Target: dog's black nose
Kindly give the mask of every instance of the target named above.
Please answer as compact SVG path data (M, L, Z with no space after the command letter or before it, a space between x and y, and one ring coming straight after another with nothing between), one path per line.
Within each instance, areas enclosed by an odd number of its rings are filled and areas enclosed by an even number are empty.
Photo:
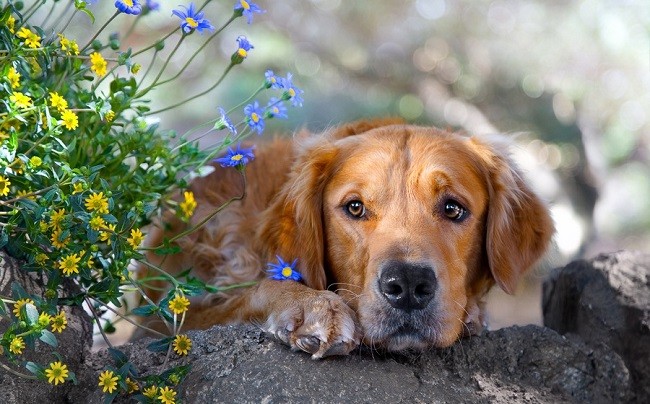
M396 261L387 263L382 270L379 280L379 288L381 293L391 306L395 308L407 311L424 309L435 295L437 284L437 280L433 268L425 265Z

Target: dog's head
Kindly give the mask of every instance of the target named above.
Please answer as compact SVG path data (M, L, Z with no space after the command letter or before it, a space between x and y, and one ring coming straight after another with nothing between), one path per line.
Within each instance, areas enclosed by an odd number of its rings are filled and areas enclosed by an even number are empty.
M430 128L369 122L361 122L334 130L317 141L308 140L299 153L289 181L270 209L272 220L264 228L265 240L276 240L268 252L270 256L279 254L286 260L297 258L307 286L337 291L357 312L366 344L393 350L450 345L462 334L476 303L495 282L508 293L512 293L522 273L537 261L544 252L554 230L547 208L527 186L504 150L488 142Z

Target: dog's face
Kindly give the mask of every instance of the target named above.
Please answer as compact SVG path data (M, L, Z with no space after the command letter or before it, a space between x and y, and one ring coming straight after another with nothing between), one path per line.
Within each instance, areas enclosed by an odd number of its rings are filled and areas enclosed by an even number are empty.
M339 146L345 155L325 186L323 207L327 263L334 286L356 311L365 334L366 342L396 349L413 346L448 345L455 340L463 327L467 302L467 285L481 263L485 232L485 217L488 201L488 190L484 174L472 159L471 153L458 137L433 136L424 129L413 129L409 137L380 130L340 141Z
M298 257L308 285L317 289L326 287L339 293L357 313L365 344L392 350L450 345L460 336L469 321L477 302L495 281L508 292L513 291L519 277L543 252L553 231L547 209L525 185L508 159L492 146L458 135L427 128L408 126L385 126L332 140L330 144L311 149L298 163L285 204L285 227L283 246L286 253Z

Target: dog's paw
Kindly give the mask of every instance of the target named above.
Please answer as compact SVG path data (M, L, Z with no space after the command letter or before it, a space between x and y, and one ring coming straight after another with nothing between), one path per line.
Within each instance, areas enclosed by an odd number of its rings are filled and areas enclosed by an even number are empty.
M283 310L271 314L263 328L268 332L295 350L301 350L312 354L312 359L319 359L327 356L338 355L346 355L360 344L360 332L354 311L345 303L341 297L330 291L317 291L313 290L302 295L293 302L288 302Z

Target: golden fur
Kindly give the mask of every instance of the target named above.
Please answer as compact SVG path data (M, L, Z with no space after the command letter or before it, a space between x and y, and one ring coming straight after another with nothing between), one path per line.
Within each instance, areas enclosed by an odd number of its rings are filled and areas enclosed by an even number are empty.
M173 274L191 267L195 276L219 286L259 280L257 285L203 298L193 302L185 323L188 328L207 328L215 324L246 322L257 324L292 347L309 352L315 357L348 353L361 343L390 350L449 346L463 334L476 332L481 326L481 298L495 282L509 294L515 290L519 277L544 253L554 230L547 208L527 186L502 146L480 139L431 128L403 125L390 120L357 121L319 135L300 134L294 139L278 139L257 148L255 160L247 167L246 198L233 203L197 232L178 241L184 252L164 259L153 255L149 258ZM197 223L230 198L243 193L242 179L235 169L216 167L213 173L190 184L199 205L191 222ZM276 261L276 254L290 262L297 258L303 283L266 279L266 263ZM166 232L155 228L150 233L150 246L184 229L183 224L168 216ZM359 212L357 201L365 208L362 218L351 215ZM452 216L459 208L466 208L465 215Z

